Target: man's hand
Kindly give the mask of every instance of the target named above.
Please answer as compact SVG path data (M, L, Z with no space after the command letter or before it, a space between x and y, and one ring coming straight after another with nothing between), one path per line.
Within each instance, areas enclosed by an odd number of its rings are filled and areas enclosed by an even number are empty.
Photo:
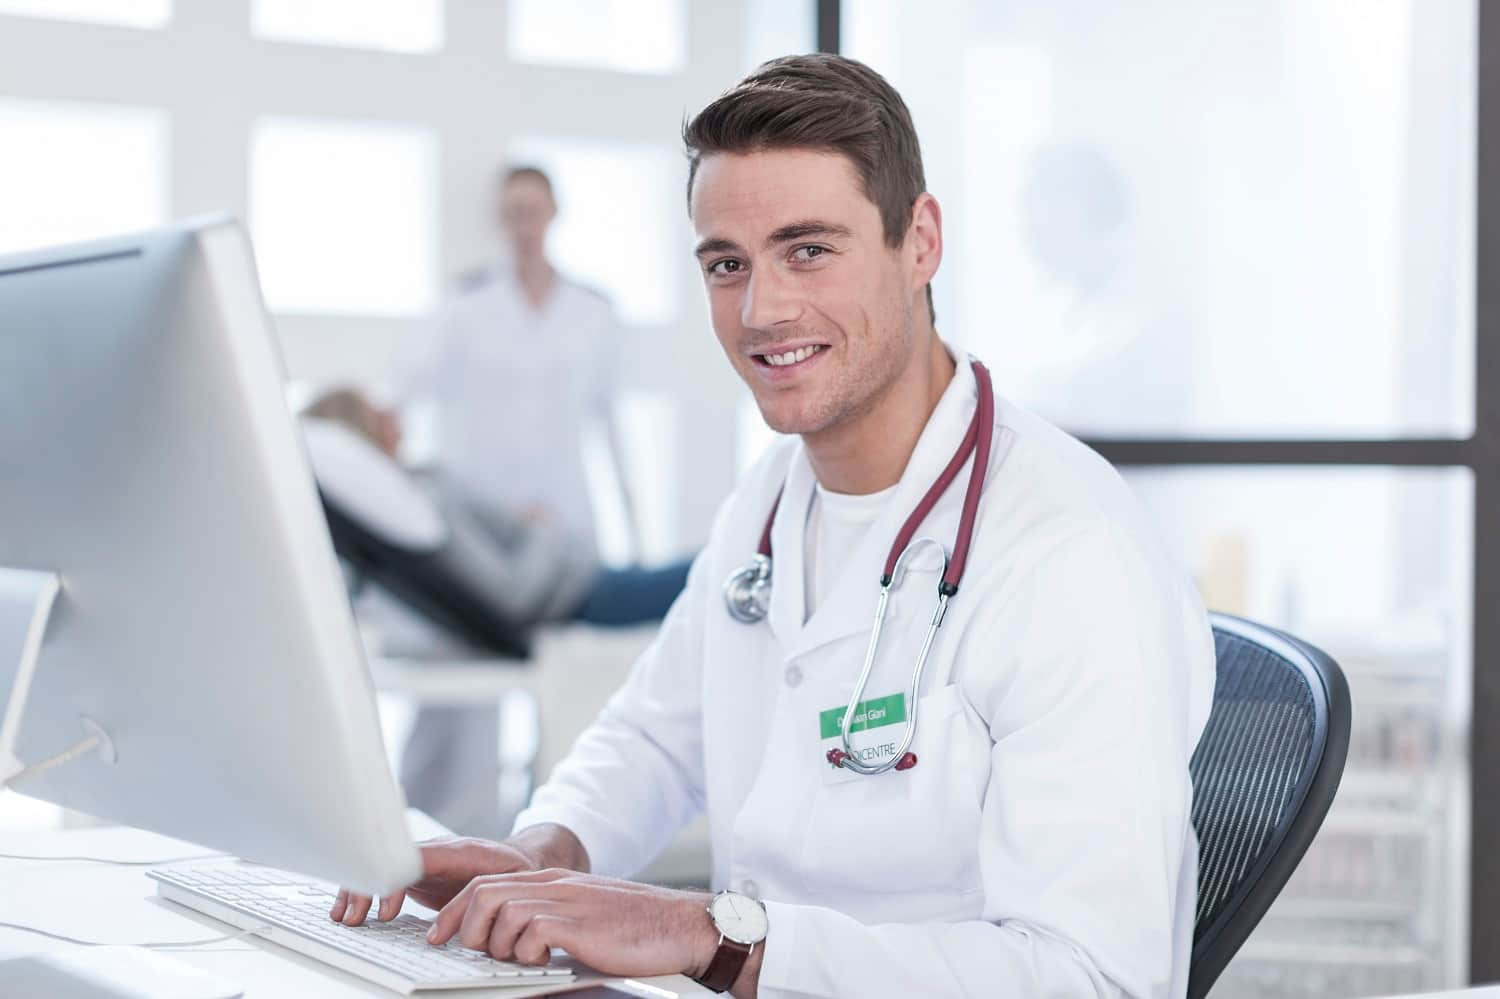
M487 952L495 958L532 965L546 965L553 947L560 947L592 968L609 975L646 976L669 974L703 975L717 948L718 936L706 911L711 896L555 869L476 877L444 906L430 930L428 941L439 946L456 936L463 946Z
M586 852L572 832L556 824L528 828L506 842L456 837L439 838L420 845L424 875L414 884L382 899L377 914L378 920L389 921L398 915L408 894L419 903L435 909L444 907L475 878L484 875L538 870L545 866L564 866L587 871L589 863ZM372 905L372 898L340 890L330 911L330 919L351 926L362 925Z

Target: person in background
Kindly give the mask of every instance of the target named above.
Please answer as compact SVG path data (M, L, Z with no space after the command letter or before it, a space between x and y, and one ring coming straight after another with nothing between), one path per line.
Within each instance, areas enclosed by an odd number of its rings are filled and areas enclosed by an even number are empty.
M432 488L453 544L464 548L464 564L471 577L482 580L494 603L506 607L518 626L529 627L542 623L571 621L599 626L627 626L661 620L685 584L690 562L681 560L654 567L609 568L601 566L588 541L548 518L532 516L449 489L441 480ZM326 391L304 410L303 417L338 423L395 462L402 438L399 421L392 411L376 406L356 389L345 387Z
M546 256L546 235L558 212L551 180L534 166L510 166L499 175L496 206L498 229L511 257L504 266L457 295L433 333L413 342L404 353L393 381L400 402L432 402L436 407L442 464L447 481L476 499L516 511L528 519L549 519L593 543L594 518L583 461L583 438L592 425L602 429L620 489L634 558L640 555L638 525L614 412L614 372L619 369L620 331L607 297L560 274Z
M466 578L485 589L486 601L523 630L547 622L573 622L613 628L660 621L685 585L689 563L681 562L650 568L613 569L601 567L591 545L548 517L526 516L452 488L442 477L423 482L412 476L408 486L433 501L447 529L447 545ZM468 835L495 836L508 828L507 806L500 796L500 712L495 705L427 703L419 706L401 752L398 778L409 805L421 809L451 829ZM326 392L301 412L305 421L333 424L348 436L339 452L341 469L374 462L407 477L395 459L401 444L400 424L393 412L373 405L356 389L340 388ZM339 490L328 479L337 469L319 466L313 449L320 487L337 495ZM365 482L390 480L389 474L364 476L350 486L360 490ZM379 612L382 600L365 610Z

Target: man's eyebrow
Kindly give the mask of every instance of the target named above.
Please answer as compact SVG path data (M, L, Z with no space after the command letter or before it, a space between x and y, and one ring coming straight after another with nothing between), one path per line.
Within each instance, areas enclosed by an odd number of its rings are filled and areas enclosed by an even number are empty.
M699 242L694 252L695 256L700 258L713 253L730 252L739 251L739 246L731 240L719 237L705 239Z
M802 220L782 226L771 233L766 241L766 246L769 247L810 237L833 237L846 238L852 235L852 231L847 227L833 223L815 220Z
M852 236L852 230L845 226L833 223L815 220L803 220L780 226L765 239L766 248L811 237L823 237L846 238ZM702 257L716 253L743 252L738 243L723 237L709 237L699 242L694 252L695 256Z

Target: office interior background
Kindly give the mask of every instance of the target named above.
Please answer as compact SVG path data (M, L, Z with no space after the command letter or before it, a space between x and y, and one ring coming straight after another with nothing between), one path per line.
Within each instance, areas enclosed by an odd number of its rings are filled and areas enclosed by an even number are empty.
M618 407L641 534L635 552L603 458L594 461L601 550L610 561L691 555L736 476L772 439L713 339L685 215L681 120L767 57L822 48L862 59L887 76L909 101L922 139L929 185L945 208L946 260L934 286L940 333L990 362L1001 394L1038 410L1118 463L1214 609L1250 616L1318 643L1346 669L1356 710L1344 784L1322 831L1282 898L1227 972L1216 996L1359 996L1500 979L1500 956L1476 945L1500 931L1500 812L1485 793L1500 773L1500 743L1484 726L1499 711L1500 481L1496 481L1500 198L1481 182L1500 166L1500 28L1475 0L1265 0L1224 6L1187 0L927 0L175 0L0 0L0 252L140 228L212 210L246 221L296 398L347 383L381 398L403 345L431 329L462 275L498 259L491 205L497 169L509 162L537 163L553 176L561 209L549 249L561 269L612 297L625 343ZM0 797L0 827L80 821L10 792ZM574 674L607 688L634 654L630 639L586 646L610 665ZM440 461L425 413L409 413L408 460Z

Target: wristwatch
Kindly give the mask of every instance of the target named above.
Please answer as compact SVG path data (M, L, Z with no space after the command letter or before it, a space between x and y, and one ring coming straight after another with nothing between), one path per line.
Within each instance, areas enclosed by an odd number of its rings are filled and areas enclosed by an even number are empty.
M701 985L718 993L728 991L733 985L756 946L764 941L768 933L768 920L765 908L759 901L737 892L726 890L715 895L706 909L720 937L718 949L703 975L695 980Z

